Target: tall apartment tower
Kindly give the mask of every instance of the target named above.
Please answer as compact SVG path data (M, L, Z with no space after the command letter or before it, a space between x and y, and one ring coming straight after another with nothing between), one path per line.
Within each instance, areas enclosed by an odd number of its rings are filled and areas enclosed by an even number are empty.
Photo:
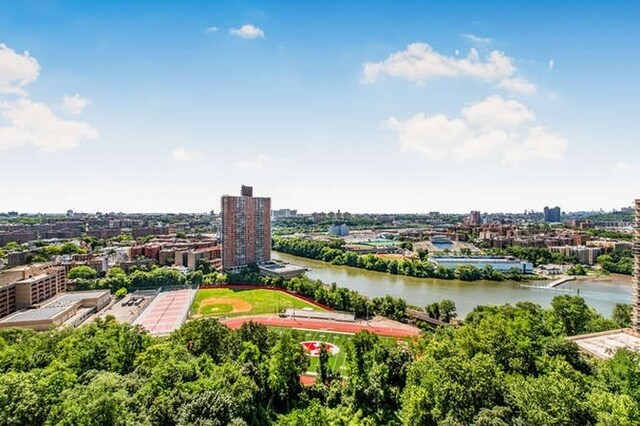
M238 268L253 263L259 263L271 260L271 199L263 197L253 197L253 187L243 185L241 189L241 196L224 195L221 199L221 207L222 227L221 232L223 269L228 270Z
M544 209L544 220L545 222L556 223L561 221L561 208L557 206L552 208L545 206Z
M635 259L633 281L633 298L632 302L633 306L633 315L632 319L633 327L637 332L640 332L640 199L635 199L635 238L633 247L634 261Z

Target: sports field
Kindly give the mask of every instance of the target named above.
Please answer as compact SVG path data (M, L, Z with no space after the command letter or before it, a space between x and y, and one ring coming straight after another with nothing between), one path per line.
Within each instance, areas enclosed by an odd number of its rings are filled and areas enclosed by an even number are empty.
M243 289L217 288L215 289L200 289L195 298L191 310L191 317L196 318L208 316L232 316L266 314L273 314L290 307L297 308L310 308L316 310L325 310L281 291L264 289Z
M323 342L332 345L328 348L338 352L332 355L330 351L329 363L334 372L343 372L345 361L346 363L346 351L348 342L352 339L353 334L341 333L333 333L320 330L301 330L295 329L301 343L307 348L307 352L310 356L311 363L308 369L309 373L317 373L318 363L318 358L314 343ZM269 329L277 332L281 332L287 328L269 327Z
M298 339L305 349L310 358L310 364L308 369L308 373L315 374L318 368L318 357L319 343L325 343L330 354L329 363L333 371L343 373L345 366L347 354L347 346L354 335L350 333L341 333L329 332L324 330L292 329L298 335ZM379 336L381 340L388 342L390 344L395 344L398 338ZM291 329L280 327L274 327L268 326L269 330L280 332Z

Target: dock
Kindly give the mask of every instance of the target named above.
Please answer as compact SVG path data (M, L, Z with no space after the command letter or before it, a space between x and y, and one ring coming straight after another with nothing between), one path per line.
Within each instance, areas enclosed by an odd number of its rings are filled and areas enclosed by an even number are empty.
M567 282L573 281L577 279L576 278L575 276L570 276L572 277L567 277L556 280L550 283L545 287L547 288L554 288Z

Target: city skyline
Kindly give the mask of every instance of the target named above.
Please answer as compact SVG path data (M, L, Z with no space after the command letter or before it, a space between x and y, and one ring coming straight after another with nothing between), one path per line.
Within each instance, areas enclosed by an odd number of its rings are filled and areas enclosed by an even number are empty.
M295 208L303 212L342 210L355 213L490 212L541 211L544 206L561 206L563 211L609 210L631 205L640 185L639 124L634 116L640 89L634 82L640 63L634 47L640 39L640 5L631 2L586 4L574 2L529 5L459 2L455 7L427 4L371 2L365 10L359 4L314 4L284 5L273 2L154 5L114 2L83 7L76 3L56 2L8 2L0 5L0 180L0 211L45 212L85 211L190 212L216 210L220 194L234 193L241 182L253 184L273 199L273 209Z

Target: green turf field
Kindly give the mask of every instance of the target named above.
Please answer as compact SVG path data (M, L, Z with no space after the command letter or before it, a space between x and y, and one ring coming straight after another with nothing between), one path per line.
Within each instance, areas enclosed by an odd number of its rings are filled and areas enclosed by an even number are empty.
M263 289L235 289L222 288L218 289L202 289L198 291L191 308L191 316L195 318L207 316L233 316L277 313L288 307L301 308L312 308L316 310L324 310L302 300L279 291Z
M333 344L339 348L339 352L335 355L330 355L329 362L333 371L344 373L343 369L346 361L346 357L347 345L353 336L352 334L333 333L321 330L301 330L295 329L295 332L300 336L299 338L300 342L307 341L319 341ZM313 373L317 373L318 361L318 357L310 356L311 361L308 372ZM269 327L269 329L274 331L291 330L289 329L274 327Z

